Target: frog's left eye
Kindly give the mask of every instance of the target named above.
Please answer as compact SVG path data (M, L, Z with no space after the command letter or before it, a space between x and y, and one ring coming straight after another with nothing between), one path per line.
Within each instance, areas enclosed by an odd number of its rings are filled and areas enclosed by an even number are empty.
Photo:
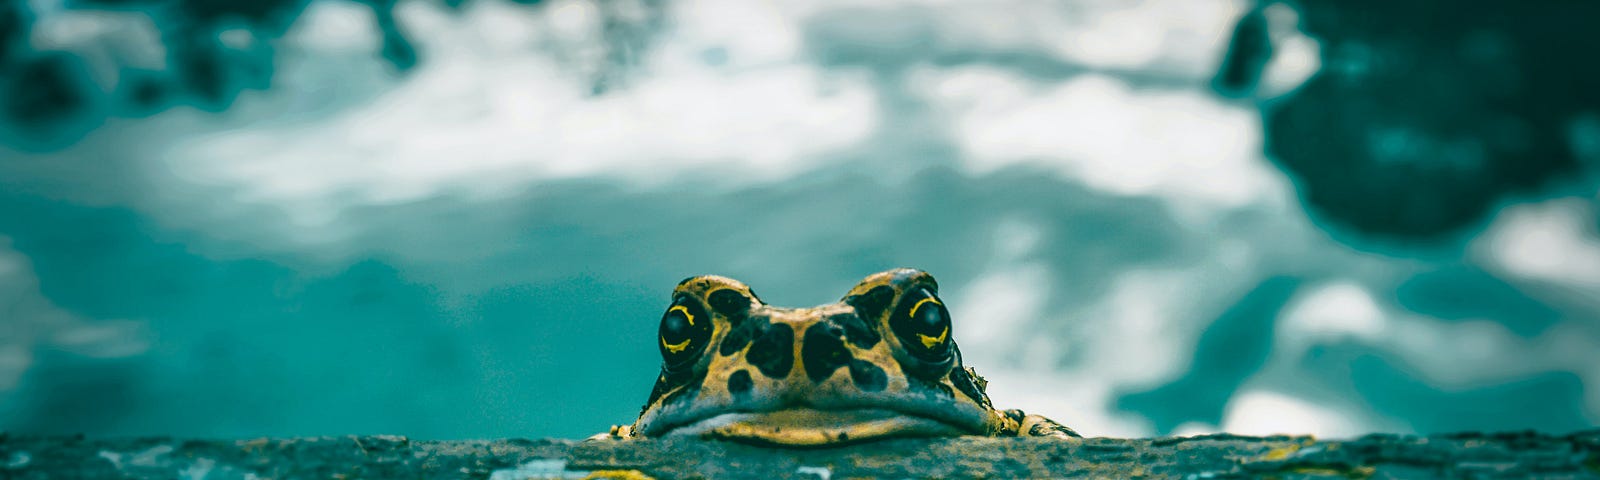
M951 331L951 319L948 311L939 299L926 287L918 287L902 296L889 321L889 325L906 351L919 360L933 364L942 364L950 360L952 352Z
M712 328L712 320L698 300L686 295L678 295L663 317L660 324L658 345L668 371L681 371L694 363L704 349L711 336Z

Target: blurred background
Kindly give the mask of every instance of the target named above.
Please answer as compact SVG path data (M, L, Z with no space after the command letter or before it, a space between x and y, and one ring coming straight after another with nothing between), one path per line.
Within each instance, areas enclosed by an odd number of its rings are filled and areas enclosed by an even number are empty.
M659 367L654 332L675 282L707 272L743 279L778 306L832 303L865 274L903 265L936 274L968 362L989 378L995 404L1045 414L1090 435L1442 432L1475 429L1581 430L1600 420L1600 65L1599 4L1591 1L1379 0L912 1L426 0L0 0L0 431L226 437L396 433L419 438L582 437L634 419Z

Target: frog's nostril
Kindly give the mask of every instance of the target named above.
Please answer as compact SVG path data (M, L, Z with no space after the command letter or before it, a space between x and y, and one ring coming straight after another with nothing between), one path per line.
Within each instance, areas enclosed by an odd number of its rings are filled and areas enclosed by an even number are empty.
M856 386L864 391L875 392L884 390L887 386L887 376L883 369L868 361L855 359L850 362L849 370L852 380Z
M728 391L733 394L741 394L748 393L753 387L753 381L748 371L741 369L730 375L728 382Z

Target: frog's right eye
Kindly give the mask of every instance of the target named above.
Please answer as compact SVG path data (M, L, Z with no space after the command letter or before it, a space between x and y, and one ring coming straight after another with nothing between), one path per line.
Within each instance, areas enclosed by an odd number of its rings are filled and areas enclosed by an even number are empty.
M898 339L904 357L900 357L902 369L909 374L928 380L935 380L946 376L957 364L955 347L951 337L951 321L949 313L930 286L915 286L901 296L888 321L889 329Z
M681 371L694 363L705 349L712 332L712 321L699 301L688 295L678 295L663 317L660 324L658 345L668 371Z

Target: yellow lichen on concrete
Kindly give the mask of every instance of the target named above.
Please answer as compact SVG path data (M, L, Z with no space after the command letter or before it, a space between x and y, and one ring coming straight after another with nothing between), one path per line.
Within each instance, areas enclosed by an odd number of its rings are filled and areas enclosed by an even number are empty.
M1268 461L1268 462L1285 460L1298 451L1302 447L1297 444L1291 444L1281 447L1275 448L1256 458L1257 461Z
M582 477L583 480L596 480L600 479L615 480L654 480L654 478L638 470L595 470Z

